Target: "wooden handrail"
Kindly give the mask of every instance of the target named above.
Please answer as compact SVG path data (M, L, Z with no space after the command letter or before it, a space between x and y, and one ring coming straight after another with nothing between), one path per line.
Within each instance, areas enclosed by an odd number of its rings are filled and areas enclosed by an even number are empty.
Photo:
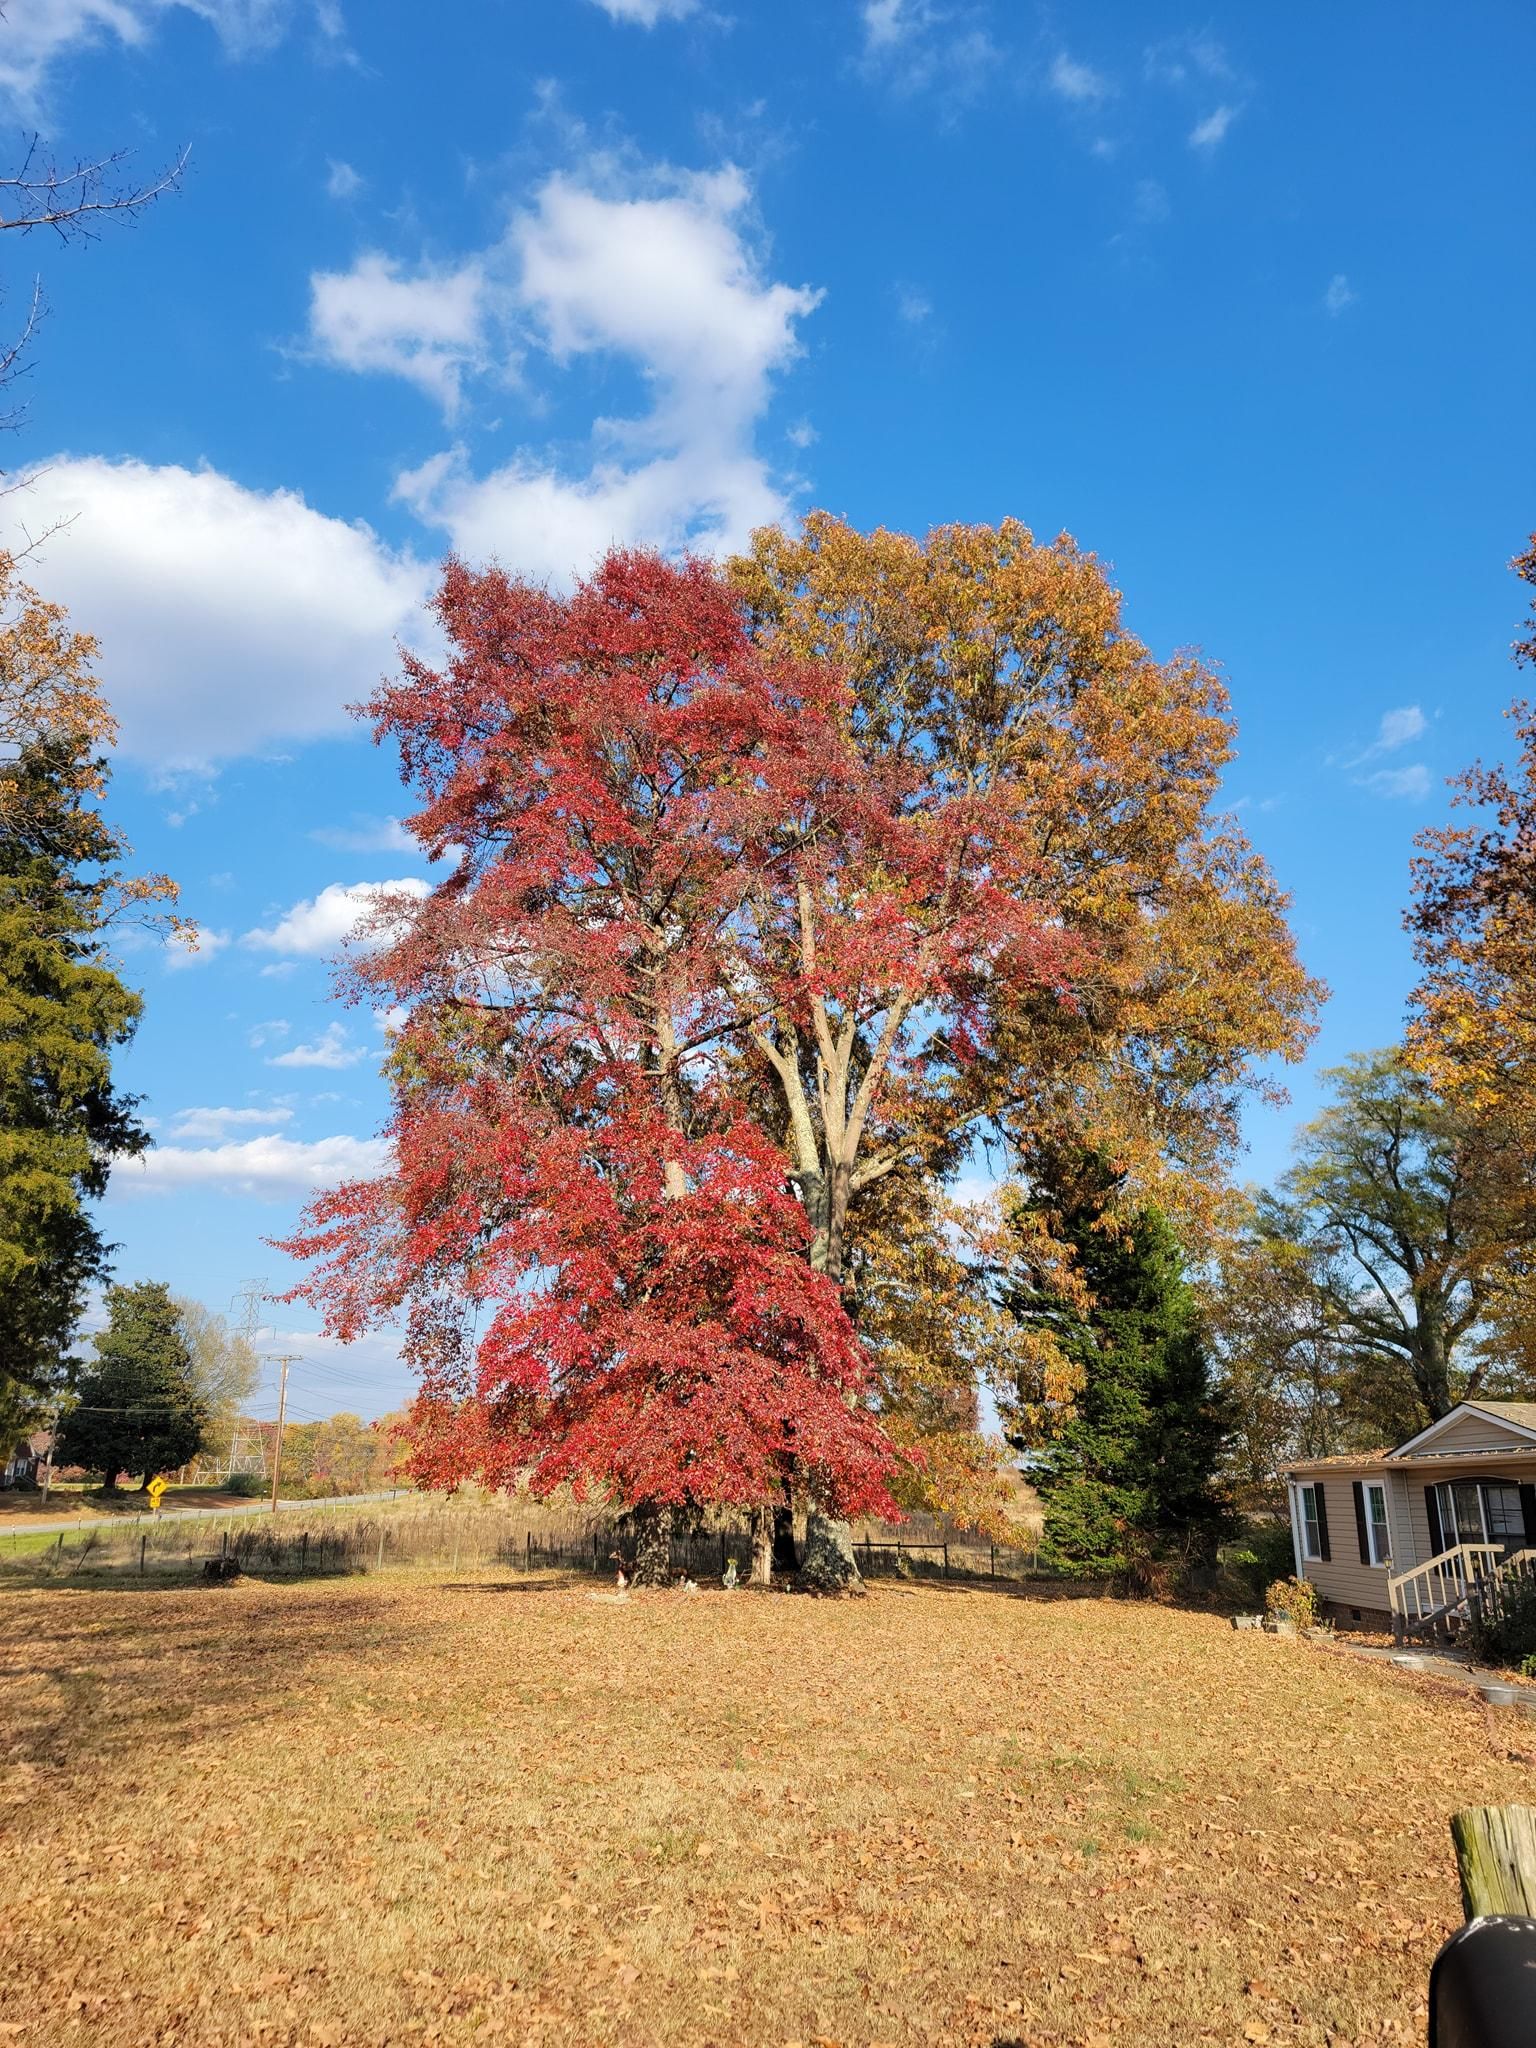
M1497 1571L1501 1553L1499 1545L1463 1543L1387 1580L1390 1611L1418 1620L1463 1598L1478 1582ZM1406 1596L1410 1589L1413 1596L1411 1610Z

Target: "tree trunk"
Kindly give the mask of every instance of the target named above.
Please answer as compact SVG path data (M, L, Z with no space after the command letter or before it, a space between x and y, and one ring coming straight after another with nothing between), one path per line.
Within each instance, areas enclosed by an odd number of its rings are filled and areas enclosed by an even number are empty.
M630 1518L634 1541L633 1583L637 1586L664 1586L670 1582L670 1560L673 1512L670 1507L651 1502L639 1504L632 1512Z
M846 1596L863 1596L865 1587L857 1566L851 1524L825 1516L813 1508L808 1515L806 1543L798 1579L801 1589L813 1593Z
M772 1509L772 1570L793 1575L798 1570L799 1560L795 1546L793 1524L793 1508L787 1503L781 1503Z
M776 1511L769 1506L760 1506L752 1510L751 1521L752 1543L752 1560L749 1584L766 1587L771 1586L774 1560L776 1528Z
M824 1594L863 1595L865 1588L857 1567L851 1523L826 1516L813 1506L808 1513L805 1550L797 1582L803 1590ZM850 1170L844 1162L834 1162L829 1179L826 1240L820 1267L841 1289L845 1224L849 1198ZM814 1246L812 1264L817 1263Z

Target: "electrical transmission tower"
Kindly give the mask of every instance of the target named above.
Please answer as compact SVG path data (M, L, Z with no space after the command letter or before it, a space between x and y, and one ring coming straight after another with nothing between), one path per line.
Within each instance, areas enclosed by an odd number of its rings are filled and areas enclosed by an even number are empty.
M233 1424L228 1457L216 1470L218 1478L227 1479L239 1474L251 1474L266 1480L268 1471L264 1439L259 1429L246 1418L237 1414ZM271 1296L265 1279L247 1280L232 1298L230 1306L235 1336L253 1349L256 1334L261 1326L261 1310Z

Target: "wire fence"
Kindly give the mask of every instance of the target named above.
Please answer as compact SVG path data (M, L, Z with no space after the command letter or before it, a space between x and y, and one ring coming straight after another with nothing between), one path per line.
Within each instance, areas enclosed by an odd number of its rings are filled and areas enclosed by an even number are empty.
M610 1520L575 1516L535 1527L504 1511L443 1506L375 1514L233 1515L211 1524L204 1519L71 1529L0 1556L0 1582L53 1583L86 1580L214 1579L244 1574L277 1577L393 1570L567 1572L614 1576L631 1549L623 1530ZM1022 1579L1038 1576L1038 1558L1031 1550L944 1540L919 1542L864 1533L854 1541L859 1570L867 1577L980 1577ZM725 1578L733 1564L740 1582L750 1575L753 1545L745 1525L680 1530L671 1541L671 1575L699 1583Z

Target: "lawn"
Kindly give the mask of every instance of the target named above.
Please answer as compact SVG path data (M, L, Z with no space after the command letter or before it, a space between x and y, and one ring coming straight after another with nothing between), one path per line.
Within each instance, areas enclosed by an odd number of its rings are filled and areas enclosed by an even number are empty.
M0 1915L0 2037L31 2043L841 2043L1366 2042L1420 2039L1428 1962L1461 1914L1445 1821L1452 1806L1528 1794L1521 1722L1328 1651L1229 1630L1217 1617L975 1588L880 1585L860 1604L712 1592L603 1599L585 1582L385 1575L140 1592L79 1587L0 1593L0 1789L11 1847Z

